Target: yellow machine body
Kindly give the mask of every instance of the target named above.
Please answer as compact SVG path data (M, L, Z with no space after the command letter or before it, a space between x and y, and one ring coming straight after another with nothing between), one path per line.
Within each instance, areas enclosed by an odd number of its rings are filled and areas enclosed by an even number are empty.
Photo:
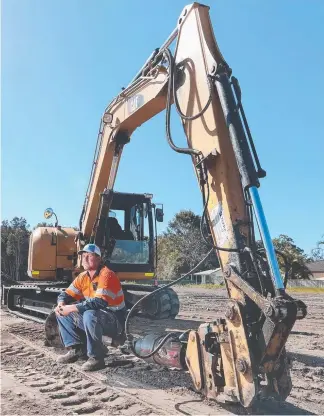
M77 246L75 240L77 233L74 228L64 227L38 227L31 233L29 242L28 265L28 276L33 279L38 280L54 281L66 277L72 277L82 271L77 261ZM155 272L119 272L115 272L121 281L151 280L155 277Z
M28 262L28 273L29 277L39 280L55 280L61 276L63 277L66 274L71 274L74 268L74 263L77 255L75 239L77 232L73 228L63 227L38 227L30 234Z

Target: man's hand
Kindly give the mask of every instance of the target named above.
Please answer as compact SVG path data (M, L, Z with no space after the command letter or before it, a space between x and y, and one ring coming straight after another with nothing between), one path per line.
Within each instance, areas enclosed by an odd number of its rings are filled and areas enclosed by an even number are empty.
M58 308L63 307L61 306L65 306L65 304L62 300L60 303L59 301L55 309L55 313L58 314Z
M73 312L78 312L78 310L75 305L65 305L64 302L59 302L59 303L55 309L55 311L56 315L61 316L66 316Z
M64 301L60 301L60 303L59 301L56 307L54 310L56 314L57 315L59 316L60 315L59 310L59 308L65 306L65 302Z

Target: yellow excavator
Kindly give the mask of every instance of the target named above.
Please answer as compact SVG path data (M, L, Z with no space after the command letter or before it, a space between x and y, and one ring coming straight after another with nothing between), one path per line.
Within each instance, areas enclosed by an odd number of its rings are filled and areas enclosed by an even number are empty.
M290 364L284 346L296 320L306 317L307 308L304 303L289 296L286 292L259 195L259 179L266 175L260 165L242 104L240 86L220 51L215 39L209 15L209 7L196 3L185 6L178 20L176 28L161 47L154 51L128 86L107 106L102 117L89 186L80 219L79 230L58 226L37 228L31 235L29 254L29 274L34 283L6 287L5 301L12 312L40 319L48 316L57 295L80 267L76 252L86 243L93 242L100 246L104 254L105 263L116 272L123 283L129 308L125 329L127 339L123 348L144 359L189 370L195 390L212 399L229 402L238 402L247 407L260 398L274 397L284 401L291 391ZM156 288L152 284L134 285L126 281L152 279L155 269L155 224L163 219L163 209L154 205L151 194L127 194L115 192L114 184L122 152L135 129L163 110L166 115L166 138L172 150L191 158L201 192L203 204L201 232L210 252L216 253L222 269L228 297L228 304L223 316L182 333L173 333L160 336L150 335L135 340L129 330L130 318L139 310L155 318L175 317L179 309L179 301L171 286L183 278ZM180 117L188 144L187 148L179 148L173 141L170 124L172 104ZM137 287L148 294L133 297ZM256 227L261 237L262 247L256 243ZM50 217L55 213L49 208L45 216ZM175 181L170 187L180 185ZM203 260L190 273L197 269Z

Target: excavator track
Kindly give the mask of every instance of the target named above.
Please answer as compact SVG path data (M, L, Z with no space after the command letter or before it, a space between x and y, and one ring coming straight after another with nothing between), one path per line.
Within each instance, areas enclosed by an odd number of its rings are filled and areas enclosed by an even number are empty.
M23 318L42 323L46 321L56 305L57 297L67 286L67 282L37 282L29 281L19 285L4 286L2 292L2 302L7 308L9 312ZM143 301L136 314L155 319L160 319L175 318L179 312L180 305L177 293L172 288L168 288ZM125 295L126 305L129 310L141 297L149 292L153 292L158 287L148 285L128 284L122 284Z

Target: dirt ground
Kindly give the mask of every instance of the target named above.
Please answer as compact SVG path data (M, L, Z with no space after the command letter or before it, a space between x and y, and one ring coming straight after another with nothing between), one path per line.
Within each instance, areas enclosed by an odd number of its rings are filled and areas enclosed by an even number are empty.
M292 373L293 390L284 405L271 402L258 404L251 409L244 409L238 405L223 405L204 399L194 391L188 372L162 367L145 362L133 356L125 356L117 349L111 348L106 359L106 368L87 376L80 372L81 362L62 368L55 363L55 359L62 351L44 346L43 325L9 315L2 309L1 314L1 415L99 414L120 415L200 414L209 415L232 414L323 414L324 398L324 337L323 308L324 294L298 294L293 295L304 301L308 307L308 314L305 319L296 323L287 344L288 353L293 360ZM227 299L224 289L176 288L180 298L181 308L177 319L156 321L136 317L131 323L131 329L134 334L162 333L166 331L197 328L200 323L210 321L222 316Z

